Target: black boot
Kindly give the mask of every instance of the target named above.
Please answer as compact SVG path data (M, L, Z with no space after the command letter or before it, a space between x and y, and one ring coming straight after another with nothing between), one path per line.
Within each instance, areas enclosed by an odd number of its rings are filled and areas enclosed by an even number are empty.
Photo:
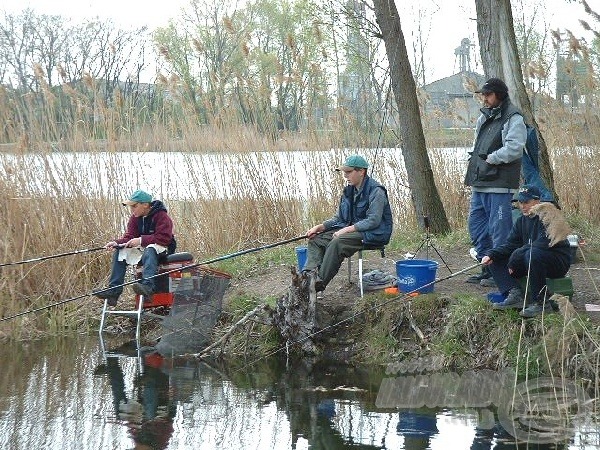
M466 280L467 283L480 284L482 279L487 279L492 277L491 273L488 267L487 266L483 266L480 274L469 276Z

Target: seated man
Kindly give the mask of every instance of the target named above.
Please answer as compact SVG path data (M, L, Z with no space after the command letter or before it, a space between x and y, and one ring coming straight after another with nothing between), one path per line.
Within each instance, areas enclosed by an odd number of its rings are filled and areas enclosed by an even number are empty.
M102 299L107 299L109 305L115 306L120 295L123 291L123 285L127 266L140 263L143 265L142 274L143 279L132 286L134 291L138 294L146 296L153 295L155 288L154 279L147 279L157 274L159 258L175 251L176 244L173 232L173 223L163 203L158 200L153 200L151 195L143 191L139 190L133 193L129 199L123 202L123 206L129 206L132 214L129 219L125 233L121 238L107 243L104 248L114 250L110 280L107 288L95 291L94 295Z
M543 312L550 312L553 308L547 301L546 278L560 278L566 274L571 264L571 253L567 236L571 231L561 211L551 203L540 203L540 189L533 185L524 185L519 191L517 199L523 214L516 220L506 243L491 250L482 258L482 263L489 267L500 291L508 296L503 302L494 304L494 309L523 309L520 314L524 317L533 317ZM529 287L526 301L518 280L527 275L529 280Z
M322 291L337 273L344 259L351 256L365 246L383 246L389 242L393 224L391 210L386 189L376 181L367 175L368 163L362 156L354 155L347 158L343 165L335 170L342 171L348 184L344 189L336 215L323 223L316 225L307 231L308 242L307 259L304 271L309 271L318 268L318 275L315 286L317 291Z

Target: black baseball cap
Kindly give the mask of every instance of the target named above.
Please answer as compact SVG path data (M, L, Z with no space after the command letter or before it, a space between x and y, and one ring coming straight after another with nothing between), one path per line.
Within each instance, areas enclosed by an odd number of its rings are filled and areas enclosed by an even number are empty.
M475 93L479 93L486 94L494 92L495 93L508 93L508 88L502 80L498 78L491 78L486 81L480 89L475 91Z

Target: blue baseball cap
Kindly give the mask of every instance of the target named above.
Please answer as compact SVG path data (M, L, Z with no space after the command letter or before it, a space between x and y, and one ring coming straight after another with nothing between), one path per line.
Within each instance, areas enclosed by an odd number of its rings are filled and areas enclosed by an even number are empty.
M368 169L369 165L365 158L359 155L350 155L345 161L341 167L335 169L338 171L343 170L350 170L356 168Z
M541 193L538 187L531 185L523 185L519 190L516 200L523 203L532 200L539 200L541 197Z
M129 198L129 199L124 201L122 204L125 206L130 206L139 203L151 203L152 201L152 196L146 192L142 190L136 190Z

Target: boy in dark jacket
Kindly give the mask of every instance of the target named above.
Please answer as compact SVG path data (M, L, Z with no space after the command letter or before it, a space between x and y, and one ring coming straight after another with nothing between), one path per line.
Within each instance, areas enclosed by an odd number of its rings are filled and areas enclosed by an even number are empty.
M533 317L544 312L549 312L553 309L547 300L546 278L561 278L568 272L571 262L571 251L567 237L570 232L570 228L561 212L551 203L540 203L540 190L535 185L524 185L519 191L517 198L523 215L517 219L505 244L492 249L482 258L482 263L488 266L500 291L508 296L503 302L494 304L494 309L521 309L521 317ZM529 287L526 299L518 280L528 275Z
M136 293L145 296L151 296L155 291L154 279L150 278L157 274L159 258L174 252L176 244L173 232L173 223L163 203L158 200L153 200L151 195L139 189L133 193L129 199L123 202L123 206L128 206L131 210L132 215L129 219L125 233L121 238L108 242L104 247L114 251L110 280L107 288L95 291L94 295L102 299L107 299L108 305L115 306L122 291L127 265L142 264L142 280L132 286Z

